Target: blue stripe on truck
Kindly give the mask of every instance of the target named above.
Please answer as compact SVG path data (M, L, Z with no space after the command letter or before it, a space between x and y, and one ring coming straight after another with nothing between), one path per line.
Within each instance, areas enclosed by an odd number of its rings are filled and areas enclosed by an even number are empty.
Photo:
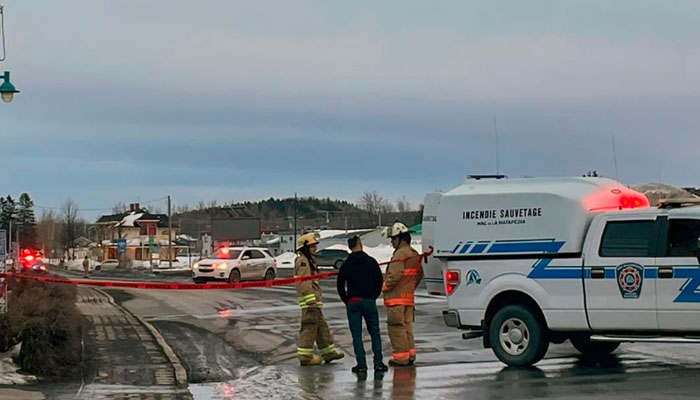
M545 241L543 242L496 242L490 247L487 253L490 254L515 253L526 253L530 252L535 253L557 253L563 246L565 242L561 241L560 242L552 241Z

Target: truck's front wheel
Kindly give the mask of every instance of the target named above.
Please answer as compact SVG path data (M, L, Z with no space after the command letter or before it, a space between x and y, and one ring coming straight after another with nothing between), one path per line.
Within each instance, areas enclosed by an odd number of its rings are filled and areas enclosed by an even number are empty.
M620 343L618 342L594 342L590 340L590 335L584 334L577 334L570 337L570 340L573 345L584 357L599 358L614 352L619 347Z
M546 325L529 309L519 305L510 305L502 308L494 315L489 327L489 336L491 345L496 356L504 363L511 366L530 366L540 361L545 355L549 346L549 342Z

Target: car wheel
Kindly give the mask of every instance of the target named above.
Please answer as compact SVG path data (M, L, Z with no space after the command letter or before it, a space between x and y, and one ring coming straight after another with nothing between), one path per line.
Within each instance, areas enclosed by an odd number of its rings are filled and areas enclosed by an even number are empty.
M230 274L228 279L229 283L235 283L240 282L241 277L240 272L238 269L233 269Z
M343 261L341 260L337 260L334 265L334 269L339 270L343 263Z
M275 271L272 269L268 269L265 274L264 279L265 280L267 281L275 279Z
M619 347L620 343L618 342L594 342L590 340L590 335L586 334L576 334L571 336L570 340L572 344L584 357L599 358L603 357L615 351Z
M549 345L549 340L546 326L530 309L519 305L510 305L502 308L495 314L489 326L489 333L492 349L499 360L510 366L530 366L540 361L547 352Z

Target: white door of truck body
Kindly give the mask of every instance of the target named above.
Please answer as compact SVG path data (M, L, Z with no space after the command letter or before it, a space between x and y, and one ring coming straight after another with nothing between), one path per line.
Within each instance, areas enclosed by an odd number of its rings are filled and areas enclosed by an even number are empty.
M443 193L430 193L425 196L422 223L422 239L423 251L426 252L434 245L435 234L437 222L437 215ZM427 290L430 294L445 295L445 286L443 277L445 264L440 259L436 258L437 254L432 254L423 260L423 264L424 278Z
M669 220L664 220L662 232L662 242L663 246L657 259L657 312L660 329L664 331L675 331L700 332L700 266L698 260L698 238L700 238L700 217L681 216L677 217L669 216Z
M656 310L656 281L652 276L655 271L655 257L660 228L656 214L632 214L620 213L603 215L593 220L589 230L584 248L584 281L588 319L590 327L597 331L658 331L658 324Z

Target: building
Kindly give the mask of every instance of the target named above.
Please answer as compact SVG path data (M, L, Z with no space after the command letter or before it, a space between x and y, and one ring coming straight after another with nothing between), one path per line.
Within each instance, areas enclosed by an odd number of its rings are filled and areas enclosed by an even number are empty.
M169 260L168 249L169 241L173 250L173 259L177 254L178 246L174 241L177 235L177 226L173 223L171 236L168 232L168 217L164 214L153 214L136 203L132 203L128 212L101 216L96 222L99 241L102 248L102 255L101 260L108 259L119 259L117 248L117 239L126 239L126 251L123 258L130 261L150 261L152 253L158 254L161 260Z

